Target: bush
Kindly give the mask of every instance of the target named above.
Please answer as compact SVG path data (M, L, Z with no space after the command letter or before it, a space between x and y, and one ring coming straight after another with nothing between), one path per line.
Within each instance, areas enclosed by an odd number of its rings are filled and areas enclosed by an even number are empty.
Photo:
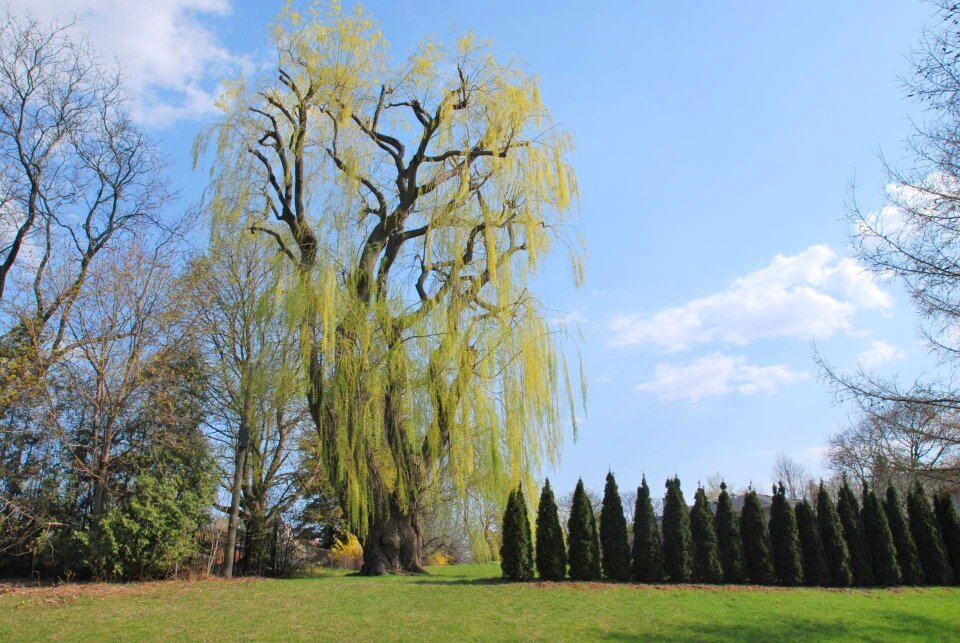
M663 581L663 559L659 529L651 500L649 487L644 477L638 490L634 513L633 534L633 575L636 580L649 583Z
M927 584L934 585L950 585L953 578L953 573L947 555L943 539L921 482L917 481L908 495L907 503L910 527L911 533L917 546L919 557Z
M829 573L827 569L817 519L809 502L805 498L795 505L794 511L799 539L805 585L816 586L829 584Z
M87 547L87 563L94 577L100 579L144 580L170 577L187 564L199 553L198 533L207 519L207 508L211 501L212 486L198 489L188 487L180 476L159 479L151 475L140 475L130 495L93 524L89 531L78 534L78 539Z
M724 582L733 584L744 582L742 543L737 516L734 510L725 482L721 482L715 519L715 526L718 542L718 550L724 577Z
M885 513L875 493L864 484L862 518L865 530L865 536L870 548L875 582L882 586L892 586L899 585L902 580L900 567L897 561L896 549Z
M562 531L558 515L558 510L550 483L546 480L540 497L536 522L536 566L540 577L547 580L562 580L566 574L567 560Z
M750 490L745 497L740 522L740 531L744 555L746 576L751 583L763 585L772 584L774 577L774 572L770 550L769 536L767 532L766 522L756 491Z
M902 582L907 585L923 585L925 581L923 570L920 564L919 555L908 524L904 515L900 499L893 485L889 484L887 489L884 509L897 553L898 564L901 570Z
M350 532L345 535L337 538L330 552L330 561L332 566L343 569L359 570L362 566L363 562L363 549L361 544L355 535Z
M691 578L693 565L692 538L690 528L689 516L678 477L666 481L666 493L664 501L663 520L663 547L665 575L669 581L679 583L689 582Z
M849 552L854 585L861 586L870 586L874 584L874 576L872 566L872 558L857 500L848 483L845 476L838 495L837 510L843 529L844 538Z
M527 510L521 487L510 493L502 524L501 565L503 576L516 581L527 581L533 578L533 561L531 535Z
M602 557L602 569L604 577L613 580L628 580L631 574L630 547L627 535L626 522L623 511L622 503L616 482L612 472L607 473L601 512L599 534Z
M816 509L821 541L823 546L825 559L829 573L829 585L837 587L846 587L851 585L852 579L849 551L843 533L843 528L839 514L829 494L821 481L818 493Z
M772 555L777 582L782 585L791 586L800 585L803 581L803 572L800 551L799 534L794 514L785 496L785 488L781 481L773 490L770 523L769 527L772 547Z
M714 518L710 510L705 490L699 486L695 494L695 501L690 513L690 526L693 549L693 578L695 582L706 583L720 583L723 579L723 572L719 557L717 539L714 524Z
M954 584L960 585L960 521L950 496L946 491L941 490L934 495L934 512L938 522L945 546L947 555L954 574Z
M570 578L574 580L597 580L600 576L600 570L599 549L596 525L591 506L583 485L582 479L579 479L573 497L570 516L568 522L568 557Z

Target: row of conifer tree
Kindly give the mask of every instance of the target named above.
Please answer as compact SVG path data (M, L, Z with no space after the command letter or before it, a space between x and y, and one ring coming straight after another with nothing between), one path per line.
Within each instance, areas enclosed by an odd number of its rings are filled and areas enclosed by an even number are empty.
M525 499L520 488L510 493L502 525L501 567L505 578L521 581L534 579L534 571L543 580L596 580L692 583L747 583L764 585L859 586L937 585L960 584L960 520L948 492L934 493L932 507L924 487L918 481L908 493L905 511L895 487L889 485L883 502L865 483L859 501L845 479L835 502L821 481L815 505L804 499L791 506L782 483L774 486L769 527L756 491L748 491L739 517L723 483L714 513L703 487L697 489L693 507L688 509L677 477L667 480L661 520L658 524L645 477L637 491L631 548L619 491L613 474L608 472L598 525L581 478L574 492L565 541L553 492L548 479L543 487L536 517L536 537L532 536Z

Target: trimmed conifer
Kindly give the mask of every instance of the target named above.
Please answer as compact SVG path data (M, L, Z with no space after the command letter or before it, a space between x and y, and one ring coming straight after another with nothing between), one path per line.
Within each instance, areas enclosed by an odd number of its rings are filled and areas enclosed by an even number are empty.
M660 533L650 495L650 490L644 475L640 488L638 488L634 514L633 531L633 577L640 582L654 583L663 581L663 556L661 546Z
M715 518L715 527L718 543L718 551L725 583L734 584L744 582L743 561L743 553L738 518L732 504L725 482L721 482Z
M828 584L837 587L849 587L852 583L852 575L849 551L843 533L843 527L840 517L832 499L821 481L819 486L816 509L821 541L829 575Z
M607 473L600 519L600 528L599 533L601 549L602 571L605 578L612 580L629 580L631 573L630 548L622 503L617 484L611 471Z
M800 549L799 535L794 514L785 496L785 487L782 483L774 487L769 528L772 547L772 554L776 579L779 584L789 586L800 585L803 581L803 573Z
M570 578L574 580L595 580L598 576L597 572L599 564L594 545L595 535L595 523L589 499L586 494L582 480L579 479L573 495L570 515L568 521L568 558Z
M934 511L945 546L947 555L954 574L954 585L960 585L960 521L949 493L944 490L941 490L934 495Z
M503 576L516 581L525 581L533 578L533 571L532 548L530 540L530 527L524 499L521 489L510 492L502 524L501 565Z
M829 583L829 573L827 569L816 516L809 502L805 498L795 505L794 512L799 537L804 579L805 584L811 586L821 586Z
M926 583L930 585L951 585L953 574L948 558L942 536L924 489L920 482L916 481L907 498L907 506L911 533L916 544Z
M600 580L602 571L601 560L601 551L599 539L599 532L596 520L596 515L591 508L590 518L591 534L591 545L593 566L591 570L591 578Z
M538 573L541 579L556 581L562 580L566 574L567 556L556 503L553 491L547 478L541 492L536 520L536 535L535 560Z
M744 498L744 504L740 519L740 531L743 548L746 575L749 582L762 585L771 584L774 578L774 572L765 517L756 492L751 489Z
M689 582L692 575L692 542L688 512L682 492L679 479L675 477L666 481L666 494L664 500L662 528L663 538L664 571L667 579L672 582L679 583Z
M875 581L872 566L871 552L866 537L858 502L844 475L842 486L838 494L837 510L840 517L844 535L850 556L854 586L872 586Z
M875 493L864 482L863 491L863 507L861 513L866 539L870 548L874 577L876 584L886 587L900 585L902 581L902 576L891 531L884 511Z
M918 552L905 516L898 493L893 485L889 484L887 489L884 509L897 553L898 564L901 570L902 582L907 585L923 585L925 581L923 570L920 563Z
M720 583L723 579L723 572L719 557L718 546L713 514L711 513L705 490L699 486L695 494L695 502L690 511L690 526L693 549L693 581L701 583Z

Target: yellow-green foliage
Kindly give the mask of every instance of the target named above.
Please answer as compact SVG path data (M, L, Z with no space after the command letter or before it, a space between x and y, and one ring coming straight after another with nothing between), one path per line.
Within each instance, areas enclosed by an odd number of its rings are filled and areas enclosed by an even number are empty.
M533 480L543 459L556 459L565 425L575 413L574 385L558 343L563 331L549 321L529 284L557 240L567 245L574 282L582 281L580 244L565 233L577 200L577 182L567 158L572 142L553 122L541 99L537 79L515 64L496 61L487 44L467 35L452 47L428 39L400 66L388 65L385 42L373 20L360 7L350 14L337 5L284 9L274 29L280 75L232 81L220 103L223 118L197 141L198 161L210 144L215 150L206 205L217 222L237 221L274 238L293 275L284 284L283 303L301 338L305 371L310 373L319 451L354 531L362 536L391 491L413 504L425 488L448 476L466 505L469 491L487 498L502 498L520 480L532 498Z

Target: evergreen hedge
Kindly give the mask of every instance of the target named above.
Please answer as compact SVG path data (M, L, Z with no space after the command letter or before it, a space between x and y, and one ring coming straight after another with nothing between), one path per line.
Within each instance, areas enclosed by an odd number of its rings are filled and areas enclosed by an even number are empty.
M944 489L934 494L934 512L937 519L945 546L948 559L952 568L954 575L953 581L955 585L960 585L960 521L950 496Z
M740 531L743 548L746 576L750 583L763 585L770 584L774 581L774 571L771 557L769 539L765 517L756 492L751 489L744 498L744 504L740 518Z
M664 500L662 528L663 540L664 572L669 581L677 583L690 582L692 575L692 541L689 518L679 479L675 477L666 481L666 494Z
M772 547L772 554L777 582L782 585L793 586L801 584L803 580L803 571L800 550L799 534L793 510L786 499L784 486L782 482L773 488L773 493L769 528Z
M724 582L732 584L744 582L743 559L743 553L738 518L732 504L725 482L721 482L715 518L715 527L718 543L718 550L724 577Z
M518 489L510 493L502 524L502 540L500 552L502 573L504 577L517 581L526 581L532 579L534 566L532 552L531 534L527 512L522 490Z
M599 578L600 572L600 564L598 548L596 541L596 529L593 511L583 485L583 480L579 479L573 495L570 515L568 521L568 558L570 578L574 580L595 580Z
M723 571L719 556L717 538L714 523L714 517L710 510L705 490L699 486L695 494L695 501L690 513L690 526L693 549L693 581L701 583L719 583L723 581Z
M641 582L655 583L663 581L663 555L661 545L660 532L653 507L648 484L644 476L640 487L638 488L634 514L633 531L633 578Z
M870 547L867 541L858 502L845 476L838 494L837 510L840 517L844 535L850 556L854 585L861 586L870 586L874 584L874 577Z
M813 509L807 500L803 499L795 505L794 510L796 524L799 537L803 571L804 583L810 586L828 585L830 576L827 568L817 519Z
M899 496L894 486L890 483L887 488L884 509L897 553L898 564L901 570L902 582L907 585L923 585L926 581L920 562L918 552L905 516Z
M901 570L897 560L896 549L885 513L873 490L864 483L863 490L863 499L862 518L866 539L869 544L875 582L879 585L887 587L899 585L902 581Z
M842 523L836 507L821 480L818 492L816 511L819 526L820 536L829 575L829 585L837 587L849 587L852 583L852 575L849 551L844 537Z
M607 473L601 512L599 533L601 548L602 571L605 578L612 580L629 580L631 573L630 547L627 532L626 522L617 484L611 471Z
M949 562L942 536L924 489L920 482L916 481L908 495L907 502L910 530L917 547L920 561L927 585L950 585L953 578L953 572Z
M558 510L553 491L547 478L542 489L538 507L536 522L536 535L535 560L538 573L541 579L556 581L561 580L566 576L567 559L563 536L558 514Z

